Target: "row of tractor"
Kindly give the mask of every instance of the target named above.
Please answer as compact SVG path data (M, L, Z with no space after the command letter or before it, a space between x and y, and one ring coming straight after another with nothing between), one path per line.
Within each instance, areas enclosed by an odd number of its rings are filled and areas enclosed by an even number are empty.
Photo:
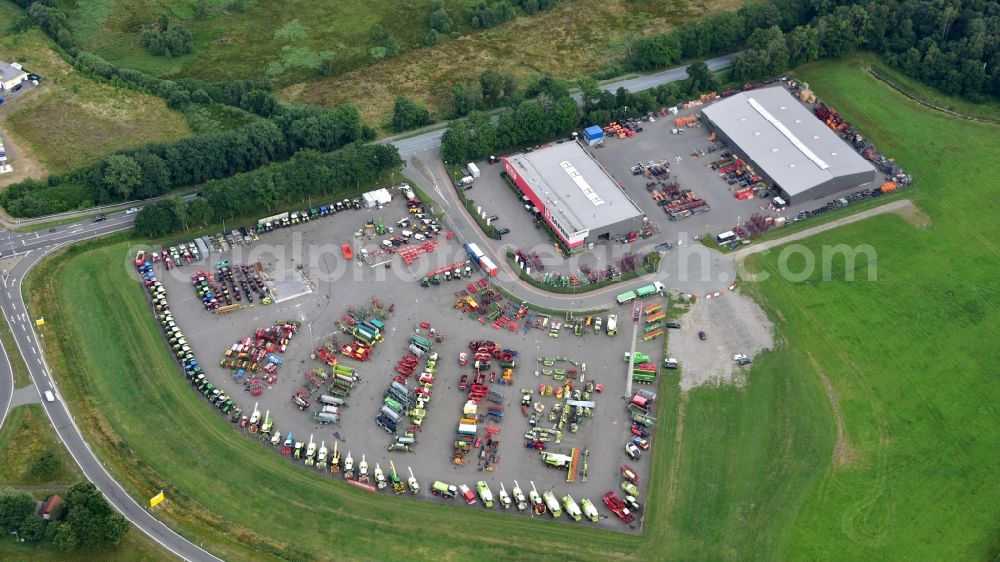
M246 265L231 267L227 260L217 262L215 274L200 270L191 275L192 284L198 297L201 301L206 310L212 310L218 312L224 312L239 308L239 304L245 294L248 304L254 304L254 293L263 304L268 304L272 301L261 274L256 271L251 272L251 268Z
M240 410L229 396L207 380L203 369L195 357L180 328L173 319L165 289L153 271L152 254L142 256L142 260L136 259L137 269L147 290L158 321L162 329L166 340L192 386L212 404L225 414L239 415Z
M240 231L246 230L248 234L270 232L276 229L291 227L302 223L306 223L313 219L324 217L346 210L360 210L363 204L360 198L346 199L312 208L306 211L286 212L259 219L255 228L248 227Z

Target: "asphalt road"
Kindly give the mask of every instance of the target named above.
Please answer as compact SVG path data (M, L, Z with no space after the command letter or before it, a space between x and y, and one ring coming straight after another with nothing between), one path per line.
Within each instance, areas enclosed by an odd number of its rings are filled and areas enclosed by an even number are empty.
M634 93L668 83L686 79L686 65L665 70L655 73L607 83L601 86L603 90L613 93L620 88L624 88ZM735 53L707 60L705 62L709 70L713 72L727 68L731 65L733 60L739 53ZM572 95L577 102L581 103L580 93Z
M130 228L134 217L121 212L108 215L107 220L95 223L88 221L58 226L54 230L20 234L0 231L0 253L3 257L24 255L10 272L3 272L3 286L0 292L0 308L9 325L18 349L25 361L34 386L40 397L45 390L52 390L56 397L54 402L42 401L42 406L59 436L85 475L105 496L111 504L140 530L178 557L190 561L220 560L170 529L127 494L106 470L87 444L63 400L45 362L21 293L21 282L31 268L51 252L67 244ZM435 164L443 129L439 129L393 142L407 162L419 155L425 155ZM603 88L613 92L622 86L635 91L686 78L685 67L679 67L654 74L605 84ZM0 428L7 415L14 387L13 374L6 349L0 346L6 360L0 364ZM547 295L514 279L511 284L530 291L534 298L545 296L550 303L572 300L569 296ZM723 69L731 63L733 54L706 61L711 70ZM444 192L437 184L433 174L428 179L433 185L424 185L435 190L445 204L451 206ZM480 232L474 225L464 231L474 236ZM576 297L577 305L584 299ZM471 219L463 215L464 223ZM608 295L615 289L609 288Z
M21 260L3 277L3 286L0 292L0 308L9 325L18 349L24 359L36 390L41 396L44 391L51 390L57 399L52 402L40 400L44 410L57 433L84 474L106 497L111 504L137 527L166 549L183 559L195 561L211 561L220 560L177 534L153 516L130 496L108 473L87 444L60 395L43 356L33 326L34 319L29 317L22 295L22 281L31 268L51 252L69 243L130 228L133 218L120 213L101 222L95 223L87 222L57 227L55 232L33 233L9 236L6 242L19 254L24 254ZM6 417L13 385L13 378L9 360L1 364L0 395L5 397L3 413Z

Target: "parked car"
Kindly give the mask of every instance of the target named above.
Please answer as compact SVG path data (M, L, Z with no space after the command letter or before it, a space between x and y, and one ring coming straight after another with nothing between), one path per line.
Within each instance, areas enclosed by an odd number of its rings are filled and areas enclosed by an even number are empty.
M638 460L641 456L640 450L635 444L631 442L625 445L625 452L630 458L634 460Z
M681 327L680 323L676 322L667 322L667 327L671 329L680 329Z
M699 331L698 335L700 340L705 341L707 338L705 331Z

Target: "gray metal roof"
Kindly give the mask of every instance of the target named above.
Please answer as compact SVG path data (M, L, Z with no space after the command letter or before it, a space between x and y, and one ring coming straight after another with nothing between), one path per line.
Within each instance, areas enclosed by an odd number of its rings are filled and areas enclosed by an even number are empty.
M596 229L644 214L587 151L576 142L565 142L531 152L512 155L507 158L519 175L529 184L551 213L556 214L559 222L566 225L573 232Z
M8 63L0 60L0 79L5 82L8 81L13 80L25 74L24 70L19 70Z
M837 177L875 171L874 167L796 99L783 87L777 86L739 93L705 107L701 112L734 142L742 152L790 195L794 196Z

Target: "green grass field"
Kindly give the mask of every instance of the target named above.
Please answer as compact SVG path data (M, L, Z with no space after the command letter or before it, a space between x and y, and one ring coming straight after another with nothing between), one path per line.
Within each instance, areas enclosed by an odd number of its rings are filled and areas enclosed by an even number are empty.
M206 0L206 17L196 17L195 2L166 3L159 0L99 0L87 2L69 0L60 3L68 8L71 26L78 41L116 64L165 77L194 77L208 79L273 79L281 83L318 77L319 59L331 57L336 70L340 72L367 64L370 60L368 50L376 44L369 33L376 23L397 39L401 52L422 46L424 34L430 29L428 22L431 0L413 0L402 3L391 0L348 0L328 1L290 0L276 6L257 0L245 0L246 9L241 12L228 9L229 0ZM195 52L179 57L152 56L139 44L141 31L154 23L162 13L189 28L195 43ZM465 7L475 3L470 0L447 0L445 4L451 15L456 30L464 33L470 30L462 17Z
M43 79L38 89L10 102L3 107L3 127L22 159L14 162L16 177L4 177L4 184L22 177L21 173L30 170L31 177L42 178L47 173L57 173L97 159L117 149L153 142L171 140L189 135L189 126L181 114L167 108L163 100L154 96L117 88L91 79L78 73L52 49L50 41L37 28L25 32L0 37L0 59L19 61L29 70L40 75Z
M27 369L17 347L9 326L5 318L0 318L0 338L8 355L14 377L14 385L16 389L31 383ZM0 450L4 449L0 446Z
M919 185L908 194L931 219L931 226L920 230L898 216L882 216L809 239L806 245L817 250L822 244L872 244L878 252L878 282L822 282L818 273L798 284L775 279L751 288L777 317L790 348L809 354L831 383L843 418L845 437L797 513L793 526L786 532L794 559L994 559L1000 550L996 521L1000 520L1000 489L993 485L1000 462L994 445L1000 441L1000 412L990 352L1000 335L996 273L1000 260L995 190L1000 174L989 163L1000 155L1000 127L957 120L921 108L868 76L860 64L823 62L798 70L822 97L913 173ZM753 258L750 265L775 274L778 260L773 255ZM816 379L808 362L802 362L798 375ZM843 279L843 261L832 270ZM866 268L858 268L858 278L866 279Z
M234 431L194 394L173 365L125 259L131 242L123 236L83 244L41 264L27 282L34 315L45 315L46 356L93 447L134 497L144 498L162 487L170 498L160 514L175 528L227 559L457 559L473 553L480 559L605 558L712 560L841 559L845 560L994 559L999 551L1000 489L995 485L1000 437L999 393L991 376L990 348L1000 339L995 272L998 267L994 156L1000 155L998 127L959 121L926 111L874 79L855 63L823 62L797 71L818 93L915 175L919 185L907 193L932 220L923 230L892 214L819 235L805 245L871 243L878 250L878 281L773 280L743 287L765 303L776 325L778 348L757 358L746 387L700 388L682 396L668 374L659 413L645 535L637 538L575 526L551 524L361 492L295 466ZM777 271L777 252L749 259L752 270Z
M33 404L14 408L9 413L0 436L0 448L4 453L0 460L0 486L26 486L41 489L52 486L56 489L74 482L80 478L80 474L68 451L60 444L40 405ZM50 452L60 460L60 469L48 477L39 476L31 474L31 468L36 459L45 452Z
M451 85L463 82L477 82L481 72L488 68L512 72L524 82L544 74L567 80L576 80L618 64L624 55L625 41L630 35L664 31L712 12L738 8L742 0L682 0L667 2L656 0L573 0L550 11L440 44L436 47L417 49L390 60L334 76L301 83L280 84L282 98L319 105L330 106L349 101L358 106L364 120L375 127L391 120L393 102L397 96L404 95L426 102L434 115L447 115L451 110Z
M37 405L18 406L10 411L0 436L0 450L4 451L0 459L0 488L17 488L29 493L40 501L54 493L64 493L71 485L84 479L68 452L59 442L41 407ZM0 536L0 560L11 562L55 562L69 559L90 562L134 562L160 560L164 554L155 543L143 534L133 530L125 538L122 544L114 550L78 549L69 554L43 544L18 543L8 536ZM60 459L61 468L49 478L41 478L30 475L30 466L43 451L51 451Z

